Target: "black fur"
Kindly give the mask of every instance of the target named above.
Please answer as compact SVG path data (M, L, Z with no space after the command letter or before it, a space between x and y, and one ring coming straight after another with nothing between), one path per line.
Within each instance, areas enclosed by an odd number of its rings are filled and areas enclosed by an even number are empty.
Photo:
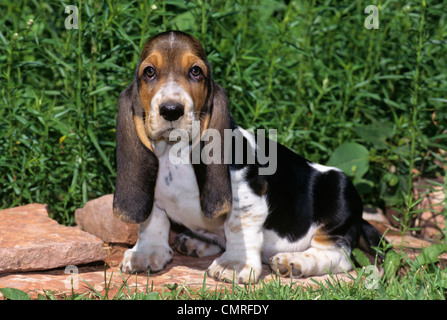
M293 152L280 144L277 144L277 169L274 175L259 175L258 171L261 166L258 161L254 164L246 164L231 165L230 170L239 170L248 166L245 178L254 192L260 196L264 189L269 207L269 214L264 224L266 229L275 231L279 235L286 238L291 242L299 240L307 233L312 224L319 225L335 244L350 248L357 247L360 235L365 238L369 247L378 246L382 237L381 233L362 218L363 208L362 201L348 177L342 171L332 170L322 172L311 166L311 162ZM263 144L268 147L268 142Z

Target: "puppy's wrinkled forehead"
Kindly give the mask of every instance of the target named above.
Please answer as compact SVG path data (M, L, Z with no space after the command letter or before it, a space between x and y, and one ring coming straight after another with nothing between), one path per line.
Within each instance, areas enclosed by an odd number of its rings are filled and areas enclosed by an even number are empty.
M181 62L187 59L199 59L206 63L206 55L199 41L195 38L182 32L176 31L169 31L157 35L147 41L142 51L140 58L140 65L145 64L150 61L156 62L171 71L175 71L175 69L180 67ZM203 70L205 73L209 70Z

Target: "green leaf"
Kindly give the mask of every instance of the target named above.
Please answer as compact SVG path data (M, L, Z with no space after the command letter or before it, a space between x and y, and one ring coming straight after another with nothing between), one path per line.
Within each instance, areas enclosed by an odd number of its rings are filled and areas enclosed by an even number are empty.
M91 96L101 93L117 89L114 87L105 85L100 88L93 91L89 93L89 96Z
M337 148L333 153L326 165L336 167L340 169L349 176L353 177L360 178L369 170L369 151L363 146L357 143L344 143Z
M179 28L179 30L191 30L196 23L195 18L191 11L187 11L185 12L177 15L169 22L171 23Z
M363 267L365 267L371 264L368 258L367 257L360 249L356 248L352 250L352 254L353 254L355 260Z
M165 285L168 289L172 291L177 289L178 287L178 283L173 283L175 284L167 284Z
M161 300L160 295L156 292L151 292L147 294L143 297L142 301L143 300Z
M372 125L367 125L355 128L357 135L365 141L373 144L376 149L383 149L387 148L386 139L392 135L392 127L384 125L378 126L380 125L374 125L370 124Z
M401 257L398 253L393 250L391 250L387 252L384 263L384 277L387 279L393 278L399 269L401 261Z
M3 294L6 299L13 300L31 300L30 296L25 292L21 290L13 288L0 288L0 292Z
M114 170L111 165L108 158L100 146L98 142L97 136L96 136L91 128L92 127L88 127L87 132L90 139L93 144L101 157L103 159L104 163L109 170L112 175L114 175Z
M389 185L393 187L394 186L398 184L399 182L399 177L397 175L393 174L392 173L391 178L389 181Z
M429 247L423 249L421 253L416 257L416 261L421 265L425 265L431 263L435 263L439 261L439 260L438 256L443 253L447 251L447 245L445 244L436 244Z

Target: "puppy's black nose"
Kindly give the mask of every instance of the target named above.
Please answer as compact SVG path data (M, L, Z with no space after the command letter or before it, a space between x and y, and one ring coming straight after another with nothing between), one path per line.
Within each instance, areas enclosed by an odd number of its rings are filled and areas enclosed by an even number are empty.
M160 105L159 112L160 114L165 120L170 121L174 121L180 118L184 113L184 107L182 104L173 102L166 102L168 103L163 103Z

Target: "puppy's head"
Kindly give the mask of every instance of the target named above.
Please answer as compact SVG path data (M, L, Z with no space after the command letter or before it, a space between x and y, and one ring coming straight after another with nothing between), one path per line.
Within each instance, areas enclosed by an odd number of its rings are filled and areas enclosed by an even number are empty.
M148 40L143 49L133 83L120 95L119 110L117 120L117 177L115 189L114 212L122 220L140 223L147 218L152 208L158 168L158 160L154 153L153 143L168 139L171 131L177 129L186 131L192 139L192 124L200 122L200 137L209 129L216 129L224 138L224 129L230 128L230 116L227 97L224 90L212 80L210 67L203 49L199 42L193 37L180 31L170 31L159 34ZM222 143L221 162L209 164L201 163L193 164L200 193L201 208L206 217L213 218L229 212L232 200L231 185L228 167L224 162L224 152ZM202 140L196 147L202 148L208 143Z
M185 130L191 134L191 126L194 121L200 121L203 125L202 130L206 127L209 119L205 110L212 88L211 70L204 51L198 40L184 33L171 31L159 34L148 41L144 46L137 71L137 79L139 86L139 93L144 114L144 131L152 141L168 138L171 131L175 129Z

